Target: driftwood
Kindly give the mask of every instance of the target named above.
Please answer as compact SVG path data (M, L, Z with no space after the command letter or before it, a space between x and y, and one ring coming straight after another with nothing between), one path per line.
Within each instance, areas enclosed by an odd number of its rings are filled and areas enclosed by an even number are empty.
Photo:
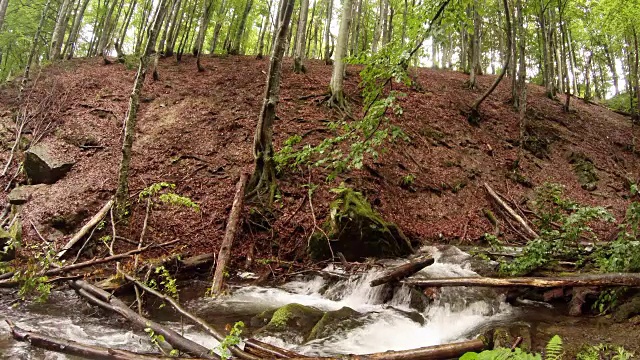
M245 341L245 351L261 359L285 358L306 359L309 357L301 355L285 349L279 348L273 345L266 343L260 341L255 339L249 339Z
M115 261L127 258L131 256L145 251L151 248L161 247L173 244L180 240L174 240L172 241L156 245L151 245L125 253L107 257L69 265L51 269L37 274L40 276L50 276L62 274L81 269L101 264ZM15 273L16 272L9 272L4 274L0 275L0 288L14 287L20 283L17 281L11 280Z
M408 277L413 275L426 267L432 265L435 261L431 256L426 258L418 259L390 270L387 274L374 280L370 282L370 286L373 287L392 282L397 282Z
M485 188L489 194L497 203L500 206L514 219L518 222L525 231L527 235L533 238L533 239L538 238L538 234L533 230L529 226L524 219L513 210L506 202L502 200L490 186L486 183L483 184Z
M167 357L141 354L123 350L116 349L83 344L73 341L50 336L22 329L18 327L10 321L6 320L10 328L11 334L15 340L28 343L35 347L88 359L97 360L164 360L175 359L175 357Z
M209 349L188 339L185 338L173 330L140 315L136 312L132 310L123 302L116 297L107 292L81 280L70 281L70 286L74 289L91 304L116 313L122 316L137 326L142 329L150 328L155 334L162 335L165 341L174 348L192 356L210 359L220 359L217 355L210 353Z
M547 277L501 278L475 277L448 278L416 280L406 280L402 283L409 285L419 287L440 287L463 286L492 287L522 287L545 288L568 287L602 287L621 286L640 287L640 273L611 273L607 274L588 275L565 277Z
M379 359L390 360L433 360L457 358L468 352L476 352L485 349L486 345L482 339L476 339L455 343L438 345L402 351L393 351L363 355L351 355L336 357L316 357L306 358L306 360L375 360Z
M111 208L113 204L113 200L109 200L99 211L96 215L95 215L74 235L57 255L58 258L62 258L66 253L69 250L78 242L94 227L104 218L107 213Z
M127 280L131 281L145 291L159 298L168 303L179 313L191 321L205 330L217 340L221 342L224 340L225 336L210 326L207 322L185 310L175 299L151 288L142 282L127 273L121 272L121 273ZM252 360L259 360L259 358L249 354L234 346L230 349L231 353L241 359Z
M231 253L231 249L237 228L241 212L243 205L245 188L248 178L247 174L242 173L236 187L236 192L227 224L224 238L219 252L218 259L215 270L211 290L211 294L215 296L221 292L223 284L225 269Z

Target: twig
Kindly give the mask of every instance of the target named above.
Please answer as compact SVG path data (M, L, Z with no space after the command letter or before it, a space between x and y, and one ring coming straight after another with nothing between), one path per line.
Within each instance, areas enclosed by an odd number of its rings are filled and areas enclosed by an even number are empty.
M110 199L99 211L99 212L90 219L69 241L57 255L58 258L62 258L66 253L70 249L85 235L94 227L98 224L111 208L113 204L113 199Z
M20 163L13 176L8 182L4 189L5 193L11 186L13 182L18 176L19 175L22 168L23 168L23 164L21 163Z
M25 121L22 117L20 120L20 125L17 130L16 137L15 141L13 145L10 153L9 158L4 168L0 177L4 177L5 176L12 161L17 147L21 138L22 133L25 125Z

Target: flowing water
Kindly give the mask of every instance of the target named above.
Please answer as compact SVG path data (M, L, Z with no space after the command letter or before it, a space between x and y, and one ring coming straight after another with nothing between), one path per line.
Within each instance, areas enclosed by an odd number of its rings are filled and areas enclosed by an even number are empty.
M370 287L369 282L382 274L382 270L371 270L364 275L334 282L319 276L297 279L278 287L245 286L237 288L228 296L222 299L213 299L181 295L186 307L220 329L226 324L241 320L248 324L251 317L260 312L292 303L307 305L326 311L349 307L363 314L360 326L336 331L327 337L302 344L285 343L282 339L271 337L257 338L308 355L361 354L391 350L402 350L464 340L474 337L486 328L513 320L518 311L504 302L502 298L491 290L466 288L444 288L437 295L435 300L422 309L413 308L410 288L401 287L392 292L389 286ZM21 327L85 343L149 353L154 350L146 334L134 330L116 315L105 313L89 306L71 291L54 292L46 305L10 306L8 296L3 296L0 302L0 319L9 318ZM433 255L437 262L418 273L416 277L436 278L440 277L478 276L472 269L467 254L451 246L441 251L433 246L422 250ZM0 325L0 359L68 359L72 357L34 349L27 344L13 341L8 333L8 326L3 321ZM166 308L154 310L152 316L179 331L183 331L187 337L213 349L217 345L216 341L192 326L183 324ZM192 289L205 288L194 282L188 287ZM328 268L334 272L340 272L338 268ZM403 263L397 260L389 265Z

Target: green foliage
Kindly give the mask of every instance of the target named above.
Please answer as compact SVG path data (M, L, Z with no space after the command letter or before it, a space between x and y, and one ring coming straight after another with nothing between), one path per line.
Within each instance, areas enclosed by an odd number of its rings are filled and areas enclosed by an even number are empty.
M34 255L30 257L26 265L23 269L16 271L11 280L18 282L19 286L18 295L20 299L24 301L30 299L39 302L46 302L50 294L52 287L48 277L41 275L53 265L60 265L56 260L56 252L52 245L47 246L44 248L40 248L34 245L32 245L27 248L34 251Z
M229 348L239 345L242 341L241 335L245 326L245 324L241 321L235 323L232 327L227 324L227 330L230 332L216 348L220 353L221 359L232 359L232 354Z
M634 358L634 353L627 351L623 346L617 346L609 344L601 344L593 346L585 346L576 356L576 360L599 360L603 359L618 360L628 360Z
M163 292L174 299L178 299L179 296L176 279L172 277L168 270L164 266L160 266L155 269L155 274L157 274L159 278L159 283L154 279L149 280L149 284L148 285L152 288L159 290ZM159 306L164 308L164 303Z
M176 185L171 183L163 182L155 183L142 190L139 195L139 200L143 200L147 199L153 202L153 199L157 199L161 203L174 206L184 207L192 209L196 212L200 211L199 205L191 200L190 198L179 195L174 192Z
M403 177L402 176L401 184L403 187L407 187L413 185L415 181L415 176L412 174L408 174Z
M607 289L601 292L598 298L592 306L593 309L602 315L608 313L618 305L618 300L622 294L628 290L624 288L617 288L615 289Z
M546 265L553 260L573 259L580 258L584 252L584 248L580 243L580 238L589 235L596 239L595 234L589 224L595 221L603 221L610 222L614 221L613 216L602 207L592 207L582 206L568 199L563 196L563 186L547 183L536 190L536 198L534 205L540 231L540 237L529 242L522 250L522 254L511 262L503 262L500 267L501 273L514 276L527 274Z
M483 351L479 353L471 352L465 353L459 360L493 360L497 359L504 360L542 360L543 358L541 354L537 353L528 353L519 348L512 350L508 348L498 348L496 349ZM563 349L562 339L556 334L547 344L545 350L545 360L558 360L562 359Z

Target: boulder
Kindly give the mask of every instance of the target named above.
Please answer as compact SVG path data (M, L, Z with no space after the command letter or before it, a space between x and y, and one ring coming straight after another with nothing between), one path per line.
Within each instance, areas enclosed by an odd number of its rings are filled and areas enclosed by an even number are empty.
M59 180L69 172L74 163L55 154L51 151L47 145L42 144L38 144L33 146L25 152L25 159L23 165L25 173L31 184L52 184Z
M573 166L574 173L575 173L582 188L588 191L593 191L597 189L597 183L599 179L593 161L583 153L579 152L577 153L571 153L569 157L569 161Z
M614 321L619 322L623 322L637 315L640 315L640 295L635 295L635 296L626 301L615 309L613 313L613 317Z
M491 331L491 337L493 341L493 349L502 348L511 348L518 337L522 337L522 341L519 346L523 351L527 352L531 350L531 346L532 340L529 326L525 325L515 325L517 326L505 327L500 327Z
M312 329L307 339L309 341L326 337L341 330L350 330L362 324L357 318L360 317L360 313L348 307L343 307L339 310L326 312L322 317L315 325Z
M331 249L334 253L341 252L348 261L360 261L368 257L380 258L389 257L400 257L412 254L414 250L409 240L403 233L396 224L384 220L371 206L363 194L348 188L342 187L336 190L338 198L330 204L330 215L323 225L323 232L315 232L309 243L309 255L316 260L330 259L331 255Z
M13 189L8 195L8 200L10 204L15 205L22 205L29 201L32 196L33 192L43 185L34 185L32 186L27 185L23 186L19 186Z
M268 323L256 332L262 336L274 336L283 339L286 343L302 344L307 340L313 329L318 322L324 315L323 311L310 307L294 303L279 308L272 313L271 318ZM270 312L265 312L252 319L252 325L259 322L261 317L263 320Z

